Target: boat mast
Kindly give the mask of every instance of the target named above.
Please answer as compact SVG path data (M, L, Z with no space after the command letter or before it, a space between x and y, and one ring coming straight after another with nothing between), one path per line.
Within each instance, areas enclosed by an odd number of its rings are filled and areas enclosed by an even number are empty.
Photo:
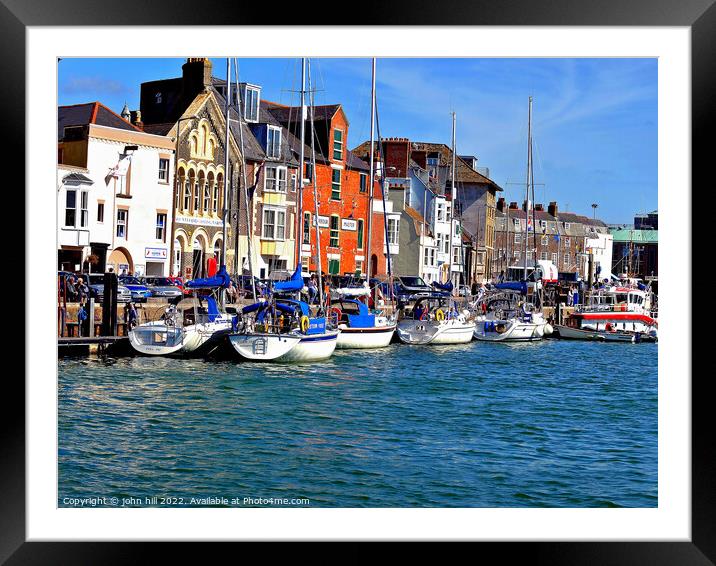
M225 113L226 117L225 128L225 151L224 174L222 221L222 240L220 268L225 267L226 259L226 243L227 233L226 229L227 221L227 200L229 181L230 155L230 97L229 97L231 81L230 76L230 58L226 57L226 84L227 90L225 100ZM220 305L222 310L225 310L225 302L226 298L223 286L220 290Z
M238 64L235 58L236 74L236 92L239 118L238 122L242 164L241 169L244 198L246 205L247 245L247 254L252 285L253 300L258 300L257 294L255 277L253 269L252 250L252 238L251 215L249 208L250 201L249 201L246 171L247 166L246 162L244 149L243 126L244 115L239 88L239 81ZM230 85L227 79L227 100L230 100ZM240 206L239 204L237 218L237 233L238 231L238 219L240 215ZM238 253L236 259L238 261Z
M450 219L449 249L448 264L448 281L452 281L452 263L453 245L454 221L456 201L455 171L456 163L456 113L452 111L452 154L451 177L451 196ZM453 295L455 290L453 287Z
M528 227L529 219L529 196L531 168L531 160L532 156L531 151L531 131L532 109L532 96L529 97L528 118L528 144L527 167L526 190L525 215L525 229L523 247L524 251L523 266L524 269L523 280L527 282L527 244L529 237Z
M306 58L301 58L301 79L300 102L300 152L298 178L297 209L297 228L296 232L297 236L296 245L296 268L301 262L301 253L303 241L303 184L305 164L304 162L305 156L304 148L305 144L305 120L306 116L305 97L305 76ZM315 177L315 171L313 171L311 176Z
M372 76L371 99L370 136L370 162L369 185L369 203L367 215L367 247L366 280L369 281L371 276L372 262L372 225L374 192L374 135L375 111L376 83L376 58L372 58Z
M310 119L311 133L312 173L314 200L315 222L316 247L317 253L318 293L320 309L323 309L324 304L322 274L321 250L320 233L320 228L318 220L319 212L317 181L315 170L316 165L315 148L314 117L315 95L315 89L311 88L310 97ZM308 69L309 87L312 83L311 82L310 59L308 65Z

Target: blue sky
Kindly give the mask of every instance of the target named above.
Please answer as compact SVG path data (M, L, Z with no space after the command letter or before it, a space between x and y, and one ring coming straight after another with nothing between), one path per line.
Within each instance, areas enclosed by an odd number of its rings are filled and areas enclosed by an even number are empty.
M597 216L609 223L630 223L635 213L657 209L657 59L389 59L377 61L377 93L381 134L385 137L398 136L420 141L451 143L451 111L457 112L457 153L478 156L478 165L489 168L491 178L503 187L505 199L522 202L525 188L511 183L525 183L528 97L533 95L533 135L535 146L535 182L545 184L536 188L536 202L558 201L561 209L592 216L591 203L598 203ZM184 59L120 58L112 59L62 59L59 64L58 104L63 105L98 100L119 113L126 100L131 110L139 107L139 85L146 81L180 76ZM371 68L369 59L312 59L317 104L342 103L350 123L348 145L352 148L369 138ZM297 104L300 81L300 59L239 59L240 80L262 85L262 98L286 104ZM225 77L226 59L213 59L215 76Z

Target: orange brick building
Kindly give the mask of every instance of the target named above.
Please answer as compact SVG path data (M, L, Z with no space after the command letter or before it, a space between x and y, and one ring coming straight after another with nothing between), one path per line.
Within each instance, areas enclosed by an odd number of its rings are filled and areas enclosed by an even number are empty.
M301 259L305 272L315 272L317 268L317 252L315 228L314 173L311 163L310 145L314 146L316 155L315 184L318 195L318 224L321 229L321 266L324 273L340 275L365 274L369 257L368 248L369 164L348 150L348 136L349 124L341 105L313 106L313 125L314 135L312 141L310 123L306 122L306 141L304 178ZM385 232L379 183L374 184L374 210L372 227L371 258L371 275L384 275L386 271ZM268 109L278 121L300 139L300 108L267 103Z

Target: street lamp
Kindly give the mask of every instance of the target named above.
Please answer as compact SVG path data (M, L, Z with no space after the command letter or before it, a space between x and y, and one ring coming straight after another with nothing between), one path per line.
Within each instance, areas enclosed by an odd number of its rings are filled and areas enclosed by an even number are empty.
M593 209L593 218L596 219L596 209L598 208L598 204L596 203L592 203L591 206Z
M178 168L178 158L180 131L180 125L182 121L194 119L199 119L199 116L195 115L181 117L177 120L175 142L174 176L175 181L174 186L174 191L172 195L172 205L173 209L170 242L170 252L169 257L170 269L170 273L172 272L174 263L174 251L175 231L176 215L178 208L177 196L179 187L178 186L178 176L177 172ZM175 276L181 276L181 272L179 268L179 273L176 273Z

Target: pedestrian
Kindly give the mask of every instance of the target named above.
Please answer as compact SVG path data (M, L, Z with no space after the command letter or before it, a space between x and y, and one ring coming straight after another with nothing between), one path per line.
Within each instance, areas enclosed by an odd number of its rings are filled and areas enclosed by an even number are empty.
M576 307L579 303L580 295L578 290L575 290L573 294L573 298L572 305Z
M67 300L70 302L76 302L78 295L74 276L70 275L67 279L66 285L67 295Z
M309 304L314 304L318 291L315 274L312 274L307 285L309 298Z
M230 279L228 287L226 288L227 298L229 303L235 303L237 299L237 292L236 287L234 287L232 279L231 281Z
M82 304L87 300L89 293L89 288L85 285L82 277L79 277L77 281L77 294L79 302Z
M125 310L124 314L125 322L128 331L132 329L137 326L138 319L138 315L134 305L131 301L125 305Z

